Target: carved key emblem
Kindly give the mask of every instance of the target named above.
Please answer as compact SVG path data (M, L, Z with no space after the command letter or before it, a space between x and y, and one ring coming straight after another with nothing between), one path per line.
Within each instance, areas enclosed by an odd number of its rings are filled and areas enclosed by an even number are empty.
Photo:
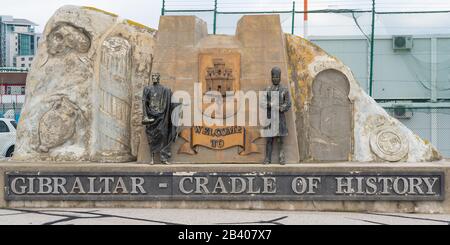
M62 145L68 140L74 136L75 132L75 124L78 118L78 107L66 97L62 97L53 103L52 108L43 115L39 123L39 127L38 131L39 135L39 145L37 148L38 151L46 153L51 149Z

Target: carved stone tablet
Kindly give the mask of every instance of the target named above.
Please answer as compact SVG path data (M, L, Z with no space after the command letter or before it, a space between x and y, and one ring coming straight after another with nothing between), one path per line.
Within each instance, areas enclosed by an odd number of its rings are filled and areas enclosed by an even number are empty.
M103 155L109 155L113 152L112 157L125 154L130 153L130 122L131 100L130 72L131 62L131 45L126 39L119 37L111 37L103 41L100 67L99 94L99 98L98 139L99 149Z
M309 116L310 144L310 150L309 154L312 159L318 161L348 161L351 154L352 143L352 105L348 97L349 91L349 83L345 75L338 71L330 69L322 72L318 74L313 82L313 96L310 109Z

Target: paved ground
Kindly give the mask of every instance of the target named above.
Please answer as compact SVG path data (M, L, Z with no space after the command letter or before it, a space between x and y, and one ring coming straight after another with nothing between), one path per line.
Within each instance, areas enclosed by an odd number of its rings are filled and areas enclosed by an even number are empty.
M434 215L414 214L394 214L360 213L314 212L272 211L260 211L210 210L158 209L19 209L0 209L0 225L114 225L169 225L173 224L196 225L233 224L239 225L243 224L258 225L262 224L277 225L380 225L384 224L389 225L450 225L450 215L432 214Z

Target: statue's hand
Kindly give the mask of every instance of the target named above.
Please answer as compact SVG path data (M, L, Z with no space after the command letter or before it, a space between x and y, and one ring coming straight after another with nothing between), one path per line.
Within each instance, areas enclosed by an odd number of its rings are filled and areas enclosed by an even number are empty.
M144 125L153 123L155 120L156 119L145 117L142 122L143 125L144 123Z

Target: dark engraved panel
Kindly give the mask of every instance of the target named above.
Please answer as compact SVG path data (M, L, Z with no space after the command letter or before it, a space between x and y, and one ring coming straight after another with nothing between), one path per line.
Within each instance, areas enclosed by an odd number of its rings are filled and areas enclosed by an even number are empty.
M92 201L103 201L126 200L130 201L177 200L319 200L374 201L378 200L403 201L431 201L444 200L444 173L440 172L425 173L421 172L386 173L378 172L354 173L347 172L337 173L171 173L56 173L49 172L31 173L13 172L5 174L5 199L9 201L29 201L34 200L57 201L61 200Z

